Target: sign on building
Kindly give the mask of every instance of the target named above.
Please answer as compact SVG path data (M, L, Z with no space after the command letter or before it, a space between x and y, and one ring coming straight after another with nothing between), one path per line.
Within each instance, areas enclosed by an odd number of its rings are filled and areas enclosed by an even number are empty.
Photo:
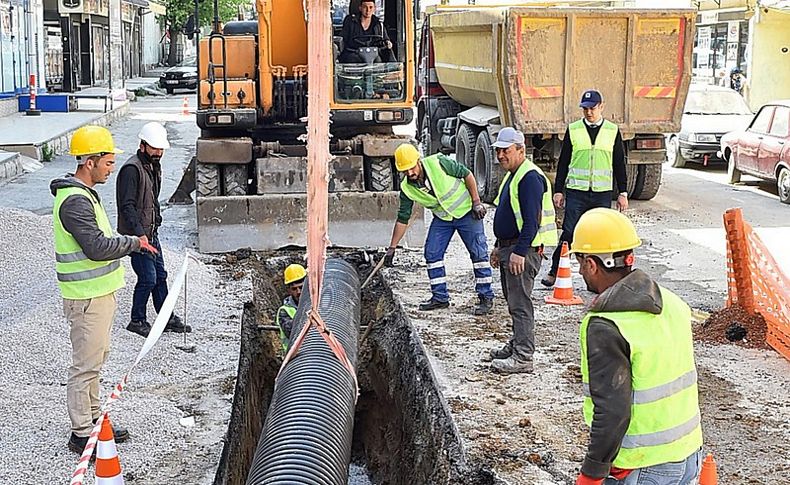
M740 21L730 21L727 25L727 43L737 43L739 40L739 33Z

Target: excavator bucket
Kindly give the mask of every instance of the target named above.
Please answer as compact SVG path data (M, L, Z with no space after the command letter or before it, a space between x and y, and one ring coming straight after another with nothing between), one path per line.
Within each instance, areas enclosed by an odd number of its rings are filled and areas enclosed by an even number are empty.
M204 253L220 253L245 248L256 250L270 250L293 246L306 246L307 194L265 194L253 196L197 197L197 213L199 230L199 250ZM389 245L399 205L399 191L381 192L346 192L329 194L329 244L338 247L385 247ZM421 247L424 243L426 228L423 208L416 206L406 235L400 244L413 247Z

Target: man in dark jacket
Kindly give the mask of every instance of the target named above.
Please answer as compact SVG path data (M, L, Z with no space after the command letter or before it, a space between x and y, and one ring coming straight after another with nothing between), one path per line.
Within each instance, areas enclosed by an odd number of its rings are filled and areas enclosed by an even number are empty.
M118 213L118 230L120 234L137 236L147 241L159 251L157 255L141 254L130 255L133 270L137 276L130 321L126 329L145 337L150 333L151 325L147 320L147 304L150 297L153 301L155 310L159 312L168 294L167 276L160 244L158 238L158 229L162 221L160 206L158 199L161 187L161 168L160 161L165 149L170 148L165 127L156 122L150 122L143 126L139 134L140 144L137 153L126 161L120 170L116 185L116 190ZM183 334L191 331L191 327L184 324L178 316L173 313L164 330Z

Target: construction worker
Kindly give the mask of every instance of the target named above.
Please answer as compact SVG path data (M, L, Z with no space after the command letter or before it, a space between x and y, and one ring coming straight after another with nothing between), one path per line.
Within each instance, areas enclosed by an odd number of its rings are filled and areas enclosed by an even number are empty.
M307 274L306 270L302 265L296 264L290 264L284 271L284 282L288 296L284 300L282 305L278 308L276 316L276 323L279 328L279 335L283 353L287 353L289 346L289 341L294 319Z
M134 289L130 323L125 327L128 331L147 337L152 325L147 321L147 307L149 299L153 300L155 310L159 312L168 294L167 278L161 246L158 237L158 230L162 222L160 206L158 199L161 187L161 159L165 150L170 148L165 127L158 122L149 122L143 126L138 135L140 142L137 152L127 160L121 168L116 183L117 216L118 232L123 235L133 235L145 240L158 250L157 254L134 253L130 255L132 268L138 278ZM187 325L174 313L170 317L164 331L183 333L191 332L191 327Z
M682 485L695 483L701 464L702 435L691 325L690 307L672 292L660 286L639 269L633 269L634 250L642 244L631 221L617 210L597 208L584 213L576 226L572 248L589 291L599 294L581 323L581 366L584 394L584 419L591 428L588 449L576 483L582 485L605 484L663 484Z
M492 370L502 373L528 373L533 371L534 335L534 309L531 297L535 279L541 267L544 247L557 245L558 237L550 182L539 167L526 158L524 134L511 127L506 127L500 131L493 146L501 167L509 172L502 181L495 204L497 208L494 219L495 246L491 255L492 266L500 268L501 283L512 321L513 337L504 347L492 349L485 360L492 360Z
M565 133L556 175L553 200L557 208L564 208L564 214L560 242L567 242L571 244L575 226L581 215L593 208L600 207L611 208L613 183L615 179L618 188L617 207L622 211L628 208L627 180L624 149L621 135L617 125L603 118L604 103L601 94L595 90L588 90L583 93L580 104L583 111L583 118L569 125ZM542 285L550 287L554 285L561 255L561 244L558 245L553 254L551 267L547 276L541 280Z
M412 144L402 144L395 151L396 169L406 174L401 183L400 206L390 245L384 263L391 267L396 248L408 228L414 201L431 210L434 216L425 242L424 253L432 294L430 299L420 304L419 310L428 311L449 307L449 297L446 281L444 255L453 235L458 232L472 259L478 302L474 310L474 315L485 315L491 310L493 303L492 276L483 221L487 211L479 198L475 176L463 165L449 158L439 154L420 159L420 154Z
M101 369L108 356L110 347L110 333L116 308L115 292L124 286L124 269L118 258L140 250L154 253L158 251L142 238L135 236L114 236L108 218L94 187L107 181L114 168L115 154L122 152L116 149L111 134L106 128L90 125L78 129L72 136L69 153L77 158L76 174L53 180L49 186L54 197L53 222L57 279L63 301L64 313L70 327L69 333L72 350L72 363L68 370L67 391L67 404L71 425L71 434L67 445L71 451L82 453L94 424L100 415L99 386ZM115 426L114 430L117 443L128 439L128 430Z

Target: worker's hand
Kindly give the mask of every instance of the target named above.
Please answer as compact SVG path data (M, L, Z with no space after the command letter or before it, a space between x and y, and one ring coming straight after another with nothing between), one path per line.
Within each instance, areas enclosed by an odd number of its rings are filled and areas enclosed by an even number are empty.
M388 248L386 253L384 257L384 266L389 267L393 267L394 265L393 261L396 250L395 246Z
M576 481L576 485L603 485L603 479L599 479L590 477L580 473Z
M525 268L525 257L512 252L509 259L509 270L511 274L515 275L519 275L524 272Z
M617 199L617 207L620 212L623 212L628 209L628 200L626 195L620 194Z
M555 193L553 196L553 201L556 208L563 208L564 206L564 194L562 193Z
M480 220L484 219L485 215L486 215L487 211L485 207L481 202L476 202L478 203L474 203L472 209L473 213L473 217L478 220Z
M391 50L393 46L394 45L390 42L392 41L387 40L386 43L386 48Z
M147 236L139 236L140 244L140 248L141 252L145 252L150 253L155 255L159 253L157 249L149 243Z
M490 258L490 263L493 268L499 268L500 260L498 249L499 248L494 248L491 253Z

